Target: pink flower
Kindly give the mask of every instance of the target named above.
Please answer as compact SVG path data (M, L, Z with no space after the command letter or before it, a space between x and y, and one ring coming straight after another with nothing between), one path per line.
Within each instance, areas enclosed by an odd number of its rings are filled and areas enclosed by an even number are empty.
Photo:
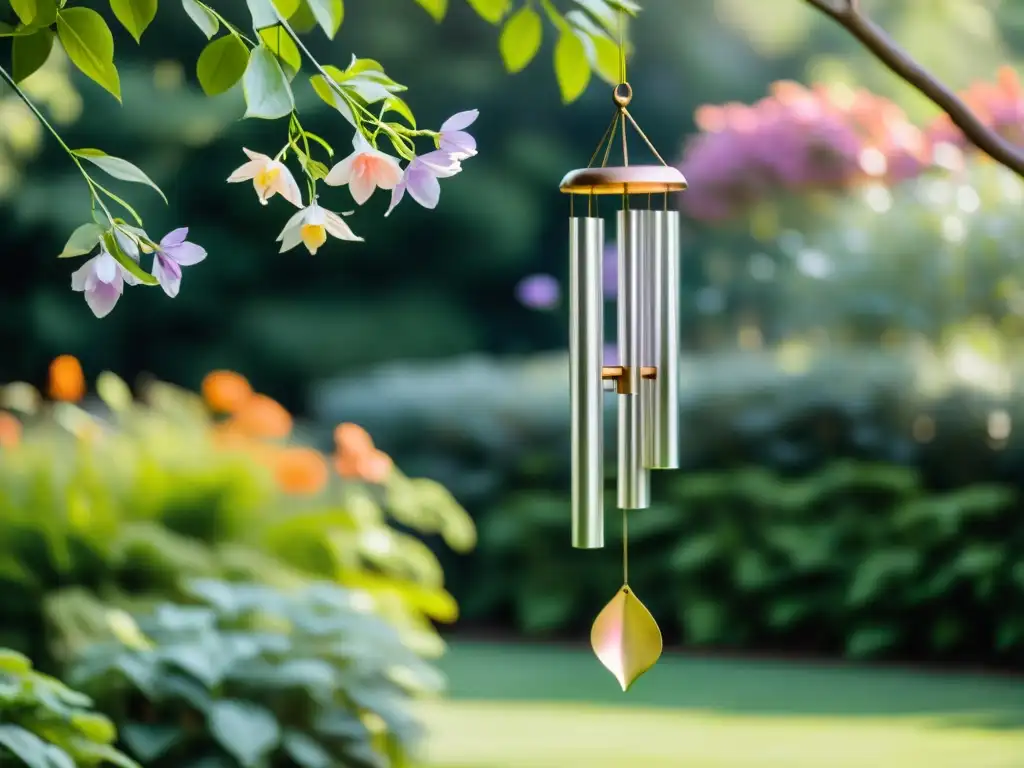
M124 279L122 268L108 251L101 247L101 251L71 275L72 290L79 292L84 292L87 305L97 318L103 318L110 313L123 293Z
M475 122L479 114L479 110L470 110L458 113L447 120L441 125L439 140L439 149L449 153L456 161L466 159L477 154L477 146L475 138L464 130Z
M402 178L402 170L397 159L373 147L361 133L357 132L353 139L354 152L335 165L323 180L327 184L333 186L349 185L352 196L356 203L360 205L364 204L378 187L387 190L393 190Z
M295 180L288 168L282 163L265 155L243 148L243 152L251 159L237 169L229 176L227 181L233 183L252 180L261 204L266 205L269 198L278 193L296 207L302 207L301 193Z
M389 215L403 198L406 190L417 203L428 209L436 208L439 200L440 190L439 179L453 176L461 171L461 163L448 152L443 150L436 150L425 155L415 157L406 168L401 180L393 189L391 205L385 215Z

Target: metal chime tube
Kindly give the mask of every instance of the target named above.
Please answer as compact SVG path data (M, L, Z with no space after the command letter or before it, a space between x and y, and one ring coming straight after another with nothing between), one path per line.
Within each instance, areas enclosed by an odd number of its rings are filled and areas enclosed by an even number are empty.
M570 297L570 396L571 404L572 546L576 548L600 548L604 546L603 384L602 379L603 353L603 304L602 265L604 238L604 223L602 219L591 217L572 217L570 221L570 263L569 267Z
M679 450L679 290L680 264L679 241L680 220L678 211L647 211L648 221L645 260L645 293L647 300L645 350L645 364L657 367L656 379L642 382L645 411L644 466L651 469L674 469L680 467Z
M618 329L619 363L624 368L619 384L618 415L618 507L622 509L641 509L649 506L649 475L643 464L643 401L641 390L641 367L643 362L645 318L641 277L643 272L647 222L645 211L623 210L618 215L618 264L619 268Z

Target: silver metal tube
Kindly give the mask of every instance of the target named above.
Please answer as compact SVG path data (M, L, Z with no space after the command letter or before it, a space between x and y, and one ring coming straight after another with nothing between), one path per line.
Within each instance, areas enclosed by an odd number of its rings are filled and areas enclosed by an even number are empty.
M601 218L575 217L570 219L570 242L569 287L571 438L571 469L572 547L586 549L604 547L604 505L603 388L602 376L603 356L603 269L604 223Z
M617 505L620 509L644 509L650 506L650 474L643 464L642 429L643 425L642 397L618 395L618 426Z
M643 457L644 412L641 368L644 363L644 331L648 322L645 314L642 276L648 218L645 211L626 210L619 213L618 222L619 290L618 303L618 338L620 362L624 369L618 397L618 462L617 495L618 507L622 509L641 509L649 506L649 475L644 466Z
M644 244L646 233L646 211L625 210L618 213L618 332L619 362L624 368L624 375L619 387L620 394L633 395L639 394L641 378L641 359L643 352L642 284L641 279Z
M644 465L651 469L675 469L680 467L679 446L679 326L680 255L679 248L680 214L676 211L649 211L645 255L645 285L647 300L645 350L645 365L654 365L657 370L655 381L645 380L642 385L645 413Z

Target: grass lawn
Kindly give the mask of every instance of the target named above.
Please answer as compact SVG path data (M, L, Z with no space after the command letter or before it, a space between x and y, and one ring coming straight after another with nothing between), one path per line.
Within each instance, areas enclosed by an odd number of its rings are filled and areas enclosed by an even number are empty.
M457 644L443 663L451 684L449 701L424 704L421 712L432 734L425 753L429 768L877 768L1024 768L1024 682L1019 679L914 672L903 670L667 656L625 695L588 651L525 645Z

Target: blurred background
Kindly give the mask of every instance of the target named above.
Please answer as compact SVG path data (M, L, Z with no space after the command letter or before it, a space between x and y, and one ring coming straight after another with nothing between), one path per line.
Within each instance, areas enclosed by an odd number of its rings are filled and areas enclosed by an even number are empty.
M378 595L384 622L400 630L399 652L440 655L429 619L443 620L448 700L397 708L372 735L399 733L410 711L426 725L425 766L518 766L911 766L1011 768L1024 765L1024 445L1021 429L1024 350L1024 183L967 147L932 106L801 0L649 0L631 28L633 112L656 147L690 179L684 210L682 419L684 470L656 475L651 507L631 519L631 583L663 628L667 657L624 696L588 650L589 623L622 582L614 514L604 552L569 549L566 202L556 187L566 171L586 164L609 119L609 88L596 80L577 103L563 106L551 65L552 31L536 61L516 76L503 71L495 28L458 1L440 25L409 0L350 0L338 39L309 38L318 59L344 66L353 52L380 60L408 94L422 126L476 107L479 155L444 186L435 212L406 203L385 220L386 195L377 195L354 219L365 244L333 244L315 256L275 252L280 220L223 179L244 160L241 146L269 153L283 142L279 123L244 120L241 93L205 98L192 73L204 39L176 4L167 3L141 48L115 29L124 107L55 58L26 85L72 146L103 147L137 163L168 193L170 205L138 193L150 233L186 226L211 255L186 274L180 297L129 290L111 316L97 321L69 286L71 262L53 258L89 210L79 174L10 91L0 91L0 379L42 389L50 404L36 407L27 387L8 388L6 406L19 420L0 449L0 576L14 586L0 600L1 640L51 673L78 667L68 633L101 603L134 612L139 595L223 608L208 592L178 589L179 577L270 580L268 560L222 561L226 545ZM1024 0L863 0L864 10L1009 140L1024 142L1024 96L1014 73L1024 61ZM126 666L110 659L82 674L138 759L140 720L97 672ZM296 91L305 126L344 149L348 128L313 93ZM241 443L290 436L293 454L232 459ZM104 445L83 423L121 424L122 442ZM266 396L239 433L239 407L251 387ZM323 461L344 488L326 509ZM344 765L406 764L372 750ZM123 381L148 393L145 407L124 405ZM356 723L381 707L379 695L352 706ZM89 391L81 408L77 365L60 354L80 360ZM104 370L119 375L98 392L92 381ZM92 565L75 565L80 545Z

